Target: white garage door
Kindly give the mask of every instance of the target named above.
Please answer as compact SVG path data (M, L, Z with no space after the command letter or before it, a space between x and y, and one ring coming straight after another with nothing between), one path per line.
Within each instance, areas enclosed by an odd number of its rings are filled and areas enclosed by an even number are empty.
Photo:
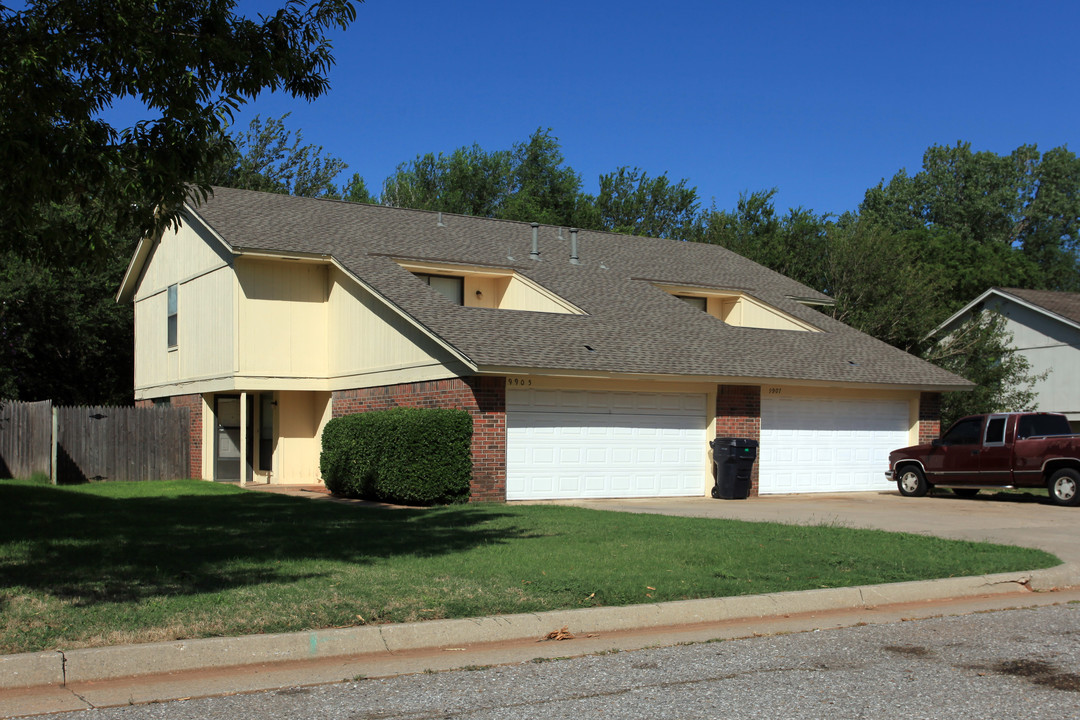
M890 451L908 445L908 402L892 400L792 398L764 396L762 400L759 490L761 494L882 490L893 487L884 477Z
M511 389L507 391L507 500L604 497L703 496L707 477L706 396L702 394L609 392Z

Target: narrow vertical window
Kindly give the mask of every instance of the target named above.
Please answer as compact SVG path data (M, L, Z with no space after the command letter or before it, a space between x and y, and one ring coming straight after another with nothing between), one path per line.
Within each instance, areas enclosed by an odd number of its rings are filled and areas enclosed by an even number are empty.
M168 287L167 296L167 342L170 349L177 347L178 341L177 325L178 305L178 285L174 284Z
M273 411L274 405L272 393L261 393L259 411L259 466L262 471L272 471L273 437Z

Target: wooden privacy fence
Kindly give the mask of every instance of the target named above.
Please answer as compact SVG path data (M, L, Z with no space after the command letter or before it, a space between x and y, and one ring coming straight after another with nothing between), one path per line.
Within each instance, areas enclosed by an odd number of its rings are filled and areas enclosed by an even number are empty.
M10 477L27 477L36 472L48 473L54 483L73 483L104 480L128 481L185 478L190 477L189 458L189 412L187 408L160 407L144 408L99 406L53 407L51 402L27 403L5 401L0 416L0 470ZM46 417L46 431L42 432L42 415Z
M34 402L5 401L0 401L0 477L28 478L36 473L49 475L51 471L52 443L52 405L50 401Z

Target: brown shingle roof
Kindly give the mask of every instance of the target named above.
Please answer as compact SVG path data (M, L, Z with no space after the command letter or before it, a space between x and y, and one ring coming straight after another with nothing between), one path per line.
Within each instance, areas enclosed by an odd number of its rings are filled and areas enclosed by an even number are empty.
M1011 295L1075 323L1080 324L1080 293L1021 289L1017 288L995 288L1002 293Z
M194 212L234 249L328 255L478 366L585 371L902 385L944 390L968 385L966 381L851 328L790 298L829 301L824 295L719 246L589 231L579 232L580 265L570 264L569 231L550 226L539 227L541 261L530 260L531 226L526 223L218 188L212 197ZM525 312L457 306L423 284L391 258L418 259L514 269L584 310L586 315ZM734 327L698 310L656 287L654 283L740 290L824 331L819 333Z

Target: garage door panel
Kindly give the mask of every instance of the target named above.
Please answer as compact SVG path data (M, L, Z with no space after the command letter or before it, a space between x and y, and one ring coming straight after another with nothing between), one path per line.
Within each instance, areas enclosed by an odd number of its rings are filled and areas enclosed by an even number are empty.
M759 476L761 493L821 492L887 489L891 487L883 475L889 451L907 444L908 404L904 400L856 399L823 400L819 399L762 397L762 419Z
M511 389L507 395L507 499L570 497L613 497L703 494L707 474L707 447L705 428L705 395L617 393ZM553 473L558 480L553 484L546 479L534 482L534 475L548 476Z

